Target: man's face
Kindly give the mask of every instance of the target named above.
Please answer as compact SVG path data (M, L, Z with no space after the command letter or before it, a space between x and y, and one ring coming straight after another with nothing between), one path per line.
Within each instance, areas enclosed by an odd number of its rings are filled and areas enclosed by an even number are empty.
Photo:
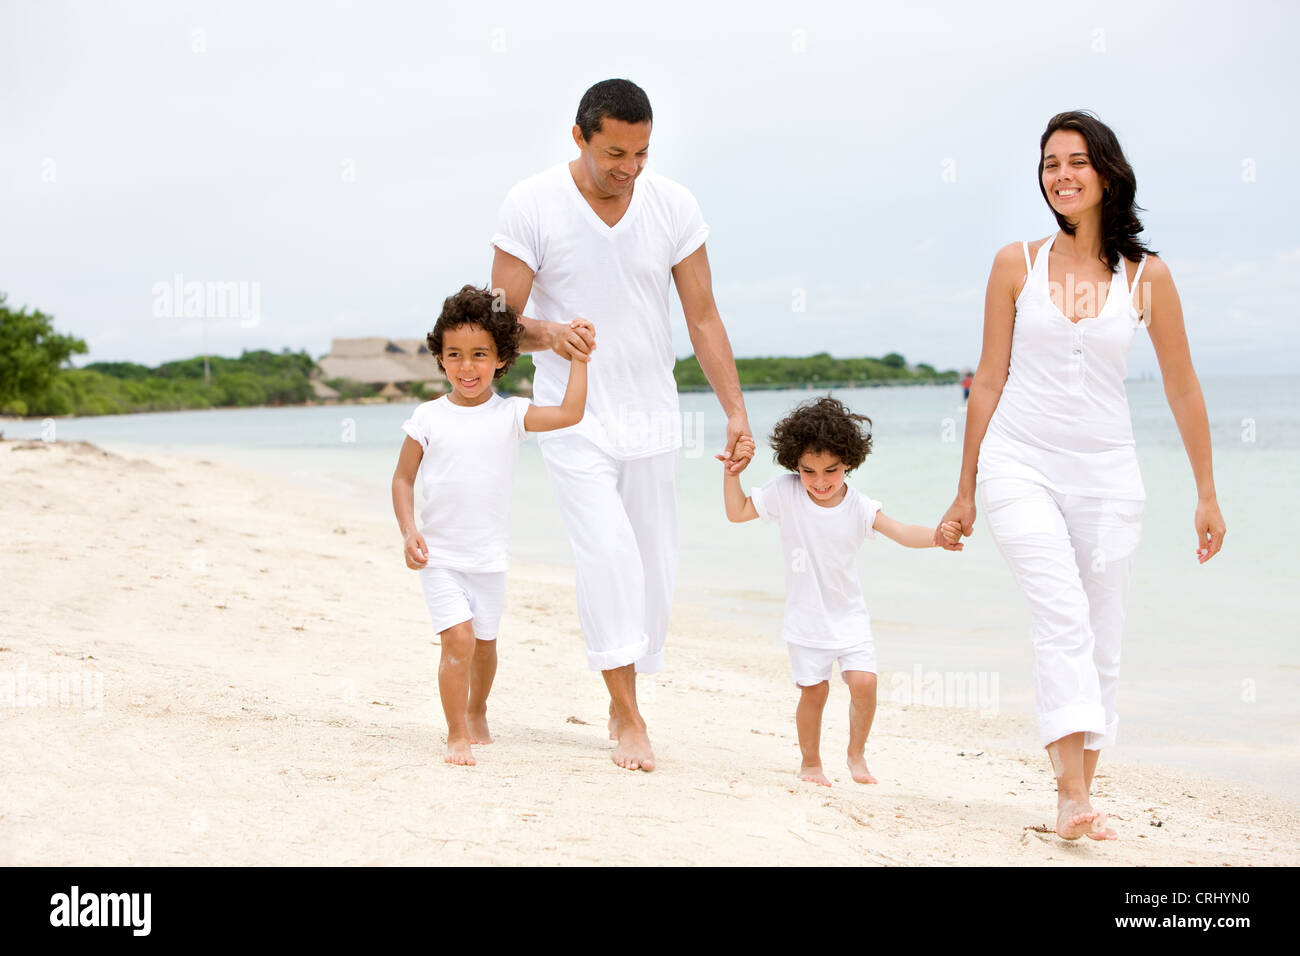
M582 154L581 159L594 186L601 194L611 197L624 197L631 193L635 179L639 176L648 158L648 147L652 124L648 122L631 124L607 116L602 119L600 130L593 134L590 141L583 140L579 126L574 125L573 136Z

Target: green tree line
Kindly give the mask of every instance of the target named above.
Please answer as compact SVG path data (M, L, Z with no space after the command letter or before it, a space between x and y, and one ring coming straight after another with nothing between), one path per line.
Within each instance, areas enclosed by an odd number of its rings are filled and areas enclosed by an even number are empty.
M317 365L305 351L245 351L237 358L209 357L210 381L205 382L203 357L166 362L154 368L131 362L95 362L79 368L66 367L72 356L88 352L84 340L54 332L52 317L37 310L8 308L6 295L0 291L0 414L35 416L119 414L154 411L305 403L314 399L311 377ZM908 365L903 356L893 352L881 358L834 358L824 353L806 357L740 358L735 362L743 388L819 387L892 382L956 382L957 371L939 372L927 364ZM536 370L531 357L523 354L497 384L500 390L515 393L528 392ZM674 372L679 390L708 389L708 383L694 355L678 360ZM374 385L336 379L328 382L346 401L376 394ZM418 399L434 398L437 393L417 383L411 393Z
M908 365L904 357L897 353L890 353L880 358L834 358L826 352L806 357L779 357L737 358L735 362L741 386L747 389L861 385L892 383L949 383L958 381L959 373L954 370L940 372L927 364ZM679 390L700 390L709 388L709 383L694 355L677 360L673 374Z
M79 369L63 367L73 354L85 354L88 348L83 340L54 332L52 317L37 310L8 308L6 295L0 292L0 414L40 416L115 414L228 406L302 403L314 397L309 377L316 364L306 352L245 351L239 358L210 357L210 383L205 384L203 357L167 362L155 368L129 362L96 362Z

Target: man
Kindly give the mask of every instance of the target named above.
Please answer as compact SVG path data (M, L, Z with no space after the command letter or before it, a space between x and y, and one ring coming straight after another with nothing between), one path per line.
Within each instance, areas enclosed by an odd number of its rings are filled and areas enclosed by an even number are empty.
M677 183L645 170L653 116L647 94L628 80L606 80L590 88L581 100L572 134L580 156L518 183L505 198L495 236L492 285L522 317L531 300L531 315L523 317L521 350L536 352L535 400L559 404L570 357L590 360L587 413L579 425L538 438L573 549L579 613L591 668L601 670L610 694L610 737L618 742L612 758L621 768L649 771L655 767L651 743L636 701L636 675L661 671L678 557L675 468L681 433L669 315L669 277L675 282L696 356L728 418L723 459L738 474L750 459L731 457L738 438L750 432L731 347L714 299L704 242L709 231L694 197Z

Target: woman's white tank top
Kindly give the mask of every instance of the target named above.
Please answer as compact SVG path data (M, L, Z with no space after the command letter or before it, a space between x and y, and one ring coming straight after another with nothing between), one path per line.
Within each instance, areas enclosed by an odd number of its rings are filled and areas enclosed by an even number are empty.
M1106 302L1095 316L1072 323L1051 300L1048 283L1048 260L1056 235L1042 245L1031 264L1027 243L1023 243L1028 277L1017 300L1008 376L980 449L976 482L996 477L1020 477L1034 480L1062 494L1144 500L1145 493L1139 470L1125 387L1127 355L1141 317L1132 299L1147 258L1142 258L1130 287L1122 257L1109 285Z

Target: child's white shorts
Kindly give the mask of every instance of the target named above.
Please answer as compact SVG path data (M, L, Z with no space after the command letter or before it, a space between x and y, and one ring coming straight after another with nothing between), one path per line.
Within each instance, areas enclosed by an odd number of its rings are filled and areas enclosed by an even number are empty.
M475 638L479 640L496 640L503 610L507 572L474 573L442 568L427 567L420 570L420 578L434 630L440 633L456 625L471 619Z
M834 663L838 660L842 679L845 672L850 670L870 672L874 675L877 671L876 658L873 641L869 639L847 648L822 648L805 646L787 642L788 650L795 684L799 686L814 686L830 678Z

